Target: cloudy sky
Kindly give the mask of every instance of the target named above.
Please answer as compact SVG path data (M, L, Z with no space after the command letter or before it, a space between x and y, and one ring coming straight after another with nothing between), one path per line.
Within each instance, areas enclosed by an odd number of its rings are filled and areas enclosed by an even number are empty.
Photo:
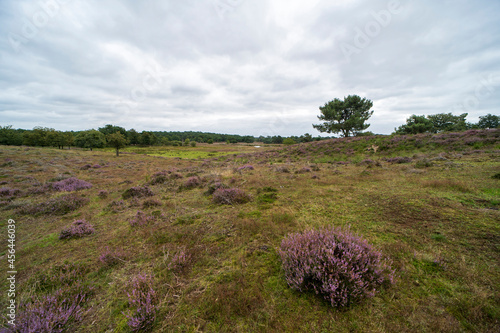
M374 103L370 131L388 135L412 114L468 113L468 121L476 123L480 115L500 113L500 0L465 1L327 0L162 0L1 0L0 25L0 125L28 129L39 126L65 130L83 130L111 124L142 130L184 131L188 130L250 135L283 135L319 134L311 125L318 122L319 107L331 100L353 94L371 99Z

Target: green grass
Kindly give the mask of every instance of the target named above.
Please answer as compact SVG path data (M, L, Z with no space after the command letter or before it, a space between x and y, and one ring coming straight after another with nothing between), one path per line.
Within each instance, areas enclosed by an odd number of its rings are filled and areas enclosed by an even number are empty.
M395 145L383 136L351 141L339 140L276 148L276 152L243 145L200 145L196 147L130 147L123 152L136 152L115 157L113 151L60 150L43 148L0 147L1 158L13 160L0 169L0 175L8 187L19 188L23 194L0 206L0 227L6 235L6 221L10 218L17 220L16 251L17 287L19 300L43 296L66 283L63 266L65 262L78 272L78 278L95 288L91 300L84 306L85 314L72 330L84 332L130 332L124 314L130 307L127 300L130 280L139 273L155 274L154 288L161 297L154 332L450 332L494 332L500 323L499 275L498 255L500 237L498 180L494 179L500 159L495 143L482 145L482 152L472 152L473 147L456 142L453 149L415 142L419 140L433 140L431 136L409 138ZM289 288L283 274L277 250L286 234L330 225L348 227L365 238L391 260L399 275L396 284L370 299L346 309L335 309L313 293L300 293ZM91 200L89 205L63 216L40 216L20 215L17 210L25 203L46 201L55 194L28 195L33 184L25 178L30 176L43 183L66 173L95 185L78 193ZM113 213L106 208L132 186L145 186L155 172L173 169L183 177L167 177L163 183L150 186L161 206L143 206L148 198L126 199L122 208ZM206 191L215 180L243 190L253 198L250 202L238 205L216 205ZM58 240L59 231L74 220L85 218L97 231L89 237L67 241ZM183 271L173 272L168 266L174 254L183 249L192 257ZM131 227L128 220L140 210L157 216L156 221L141 227ZM124 254L117 265L106 266L98 260L105 247ZM192 174L200 177L201 187L183 190L182 185ZM412 156L412 163L392 164L385 162L385 157ZM181 159L147 156L169 151ZM433 164L417 170L414 165L424 158ZM248 162L255 170L239 172L237 168ZM80 170L84 164L101 164L103 168ZM382 146L377 153L365 151L372 143ZM379 163L369 166L358 163L369 158ZM98 198L99 190L107 190L108 197ZM0 308L5 309L7 297L0 298ZM6 295L6 284L0 284L0 293ZM305 166L312 172L301 172ZM1 247L4 256L7 243Z

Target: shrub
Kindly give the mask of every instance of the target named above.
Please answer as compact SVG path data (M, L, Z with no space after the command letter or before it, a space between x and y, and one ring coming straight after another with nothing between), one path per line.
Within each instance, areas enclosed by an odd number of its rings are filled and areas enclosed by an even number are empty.
M131 291L128 295L128 300L129 306L133 309L129 309L127 313L123 312L128 320L127 324L131 329L133 331L146 331L151 330L156 318L157 307L158 299L156 293L152 287L153 283L153 278L150 276L140 274L132 280Z
M191 177L190 177L184 182L183 187L188 189L196 187L200 185L201 185L201 180L199 177L193 176Z
M168 179L168 173L164 171L162 171L154 174L153 174L152 178L149 183L149 184L154 185L161 184L165 183Z
M58 333L68 331L68 324L74 321L80 321L82 313L81 304L84 304L87 299L87 295L79 293L68 298L60 288L55 292L39 299L35 299L30 302L24 303L20 303L17 310L18 316L16 319L16 326L11 330L7 330L7 332L17 332Z
M152 190L148 187L147 186L141 187L143 186L137 186L126 190L122 195L123 199L127 199L133 197L146 197L153 196L154 194Z
M82 170L87 170L91 168L92 166L90 164L86 164L84 165L79 169Z
M37 215L48 215L52 214L57 215L63 215L70 212L78 209L82 207L88 203L89 199L81 197L75 194L69 194L53 198L41 203L28 205L19 209L18 212L22 214Z
M229 187L221 182L222 181L217 180L210 183L206 192L206 194L211 195L218 189L221 188L227 188Z
M188 253L183 249L181 249L173 256L171 261L168 266L168 270L169 269L176 272L180 272L184 270L190 262L191 260L191 255Z
M242 166L237 168L238 171L247 170L254 170L254 167L251 165L244 165Z
M92 187L92 184L88 182L78 179L74 177L72 177L56 182L52 183L52 188L57 191L65 191L67 192L74 191L82 189L88 189Z
M73 222L70 226L62 230L60 233L59 239L63 239L78 238L83 237L83 236L92 234L96 231L95 230L92 225L87 222L87 221L83 219L84 220L77 220Z
M237 188L218 188L213 194L213 202L220 204L229 204L229 205L245 203L251 200L250 196L243 191Z
M5 200L10 200L14 198L22 192L18 189L12 189L7 187L3 187L1 188L0 189L0 198L4 199Z
M315 290L316 294L320 294L334 307L344 307L375 295L378 287L394 283L394 272L390 267L388 261L382 259L381 253L375 250L364 240L346 231L340 229L330 228L319 230L312 230L289 235L282 241L279 253L288 284L294 289L301 291Z

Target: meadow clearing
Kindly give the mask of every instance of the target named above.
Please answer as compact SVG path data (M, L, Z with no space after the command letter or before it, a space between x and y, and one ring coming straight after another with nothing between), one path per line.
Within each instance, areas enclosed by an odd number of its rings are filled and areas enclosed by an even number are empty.
M15 253L16 285L17 318L27 318L27 312L37 309L50 313L73 306L66 315L63 332L130 332L133 326L130 322L138 310L133 301L145 296L152 332L495 332L500 324L500 129L454 133L360 137L337 139L286 146L231 144L201 145L194 147L127 147L117 158L113 150L59 149L0 146L0 227L3 237L1 251L3 276L7 276L8 266L7 228L9 218L16 224ZM396 281L372 297L345 308L335 308L313 292L300 292L290 288L286 281L278 252L282 241L288 234L326 226L347 228L364 238L390 260L396 272ZM242 192L246 200L225 202L214 197L218 188L234 188ZM0 307L3 317L7 313L9 284L2 277Z

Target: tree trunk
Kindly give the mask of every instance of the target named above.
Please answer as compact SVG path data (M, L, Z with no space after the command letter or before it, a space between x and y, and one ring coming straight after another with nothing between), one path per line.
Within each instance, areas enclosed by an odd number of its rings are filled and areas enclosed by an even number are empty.
M116 151L116 155L118 158L119 154L119 150L117 147Z

